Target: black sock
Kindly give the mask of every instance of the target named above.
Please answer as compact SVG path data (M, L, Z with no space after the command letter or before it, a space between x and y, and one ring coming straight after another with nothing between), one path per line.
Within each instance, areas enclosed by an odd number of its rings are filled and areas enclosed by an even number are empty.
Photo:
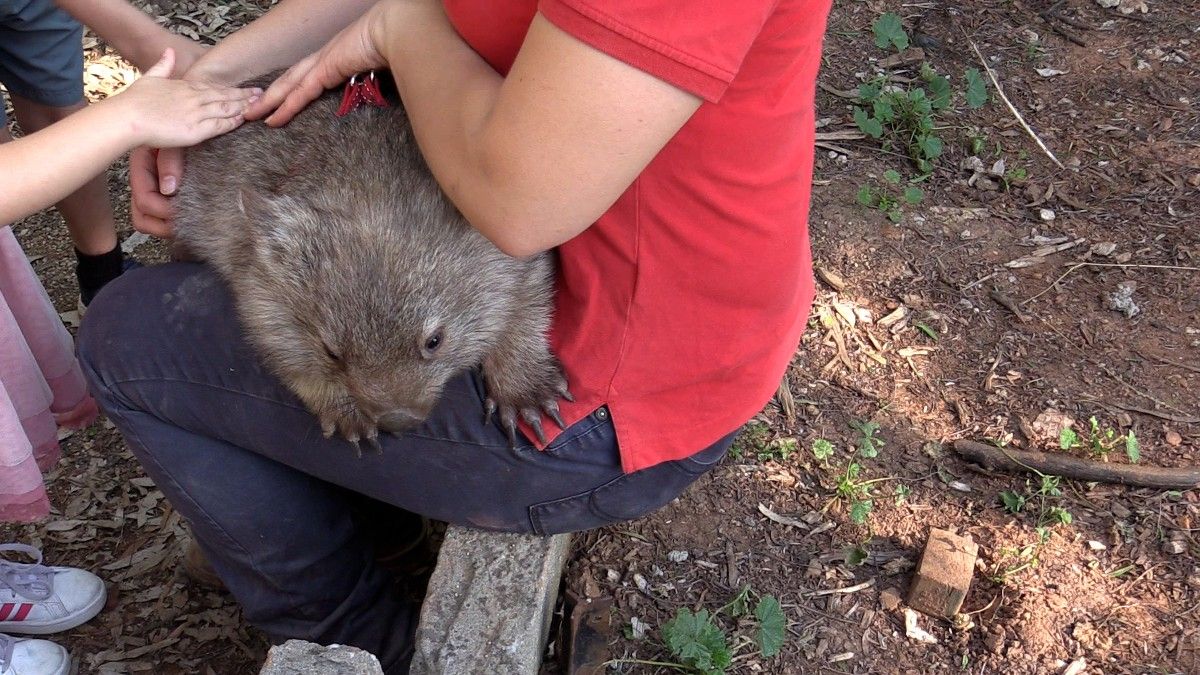
M112 250L103 254L93 255L84 254L75 248L77 262L76 274L81 289L97 290L121 275L124 256L119 244Z

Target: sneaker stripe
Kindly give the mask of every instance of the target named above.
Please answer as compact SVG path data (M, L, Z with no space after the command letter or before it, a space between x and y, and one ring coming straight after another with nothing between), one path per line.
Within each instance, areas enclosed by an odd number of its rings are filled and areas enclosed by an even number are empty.
M14 603L4 603L0 608L0 621L7 620L8 615L9 615L15 606Z
M34 605L30 603L22 603L17 613L13 616L11 620L16 621L24 621Z

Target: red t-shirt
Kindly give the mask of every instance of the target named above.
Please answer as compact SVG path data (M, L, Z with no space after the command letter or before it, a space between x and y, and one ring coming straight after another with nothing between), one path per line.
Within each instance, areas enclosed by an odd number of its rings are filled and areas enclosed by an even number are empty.
M606 405L615 426L624 470L630 472L699 452L749 420L772 397L798 344L814 294L807 226L814 144L814 95L822 41L830 0L744 0L735 3L662 0L445 0L446 11L460 35L501 74L508 72L536 11L580 41L704 99L704 103L619 199L593 226L559 248L556 311L551 335L552 347L564 365L576 402L562 404L563 418L570 425ZM558 428L545 424L551 442Z

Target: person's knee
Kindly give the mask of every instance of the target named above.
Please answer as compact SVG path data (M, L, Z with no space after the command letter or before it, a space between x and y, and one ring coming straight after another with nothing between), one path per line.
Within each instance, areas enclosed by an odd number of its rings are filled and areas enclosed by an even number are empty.
M140 364L154 363L160 351L178 348L178 330L172 331L172 314L189 288L209 285L210 271L196 264L171 263L130 270L106 285L90 304L77 338L77 352L82 369L92 385L93 393L103 398L104 390L117 380L135 376Z
M91 385L94 394L100 394L110 380L105 375L112 363L118 363L129 355L124 353L130 342L127 333L138 329L138 303L131 298L139 288L140 270L134 270L109 283L89 306L76 338L77 355L84 373Z

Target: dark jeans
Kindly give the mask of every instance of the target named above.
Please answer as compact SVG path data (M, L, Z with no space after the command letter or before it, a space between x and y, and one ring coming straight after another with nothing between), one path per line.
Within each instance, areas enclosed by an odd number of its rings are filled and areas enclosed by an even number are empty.
M392 589L387 575L375 564L372 546L352 520L356 493L438 520L493 530L548 534L588 529L641 516L667 503L722 458L732 441L732 435L691 457L623 475L613 425L603 407L562 434L545 452L522 441L512 450L500 426L483 424L481 379L475 371L454 379L428 421L408 433L381 436L382 455L366 450L360 459L342 438L324 439L313 415L263 367L242 338L227 289L207 266L173 263L129 272L107 286L91 305L77 341L81 362L98 400L152 478L191 525L196 539L251 621L276 639L299 638L321 643L353 644L377 654L388 673L406 673L416 614Z

